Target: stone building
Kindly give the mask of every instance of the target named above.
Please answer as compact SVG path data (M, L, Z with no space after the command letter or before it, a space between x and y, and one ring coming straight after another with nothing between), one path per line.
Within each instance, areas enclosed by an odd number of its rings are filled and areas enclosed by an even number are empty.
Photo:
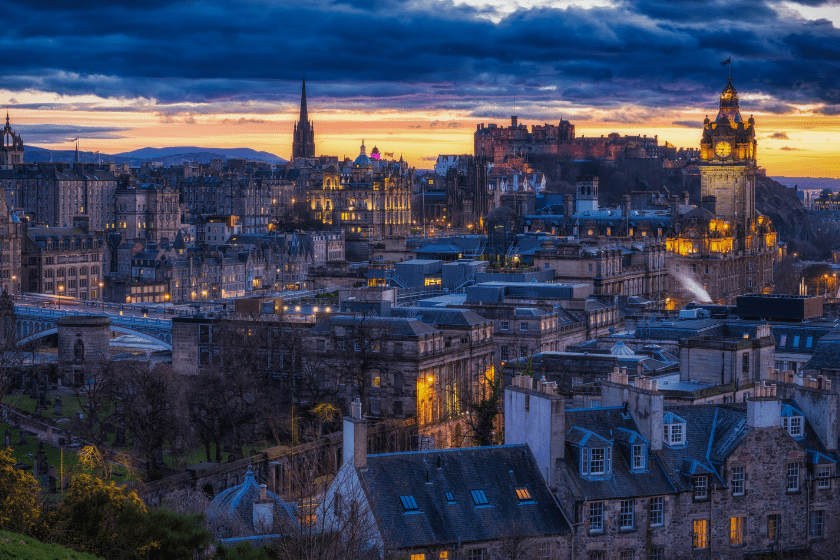
M179 200L179 194L161 185L144 183L139 183L126 187L118 188L114 194L116 230L122 234L124 239L128 241L143 240L156 243L173 243L181 223Z
M23 241L23 225L17 215L9 211L4 197L0 197L0 292L4 292L10 295L18 295L21 290L21 256Z
M677 219L676 212L671 211L672 227L668 234L667 249L674 255L669 264L671 270L670 300L676 306L693 299L702 301L731 302L737 295L750 292L771 293L773 285L773 266L778 250L777 234L769 218L760 214L755 207L755 176L757 172L757 162L754 118L743 121L739 109L739 97L730 80L720 95L720 107L715 120L705 119L698 167L700 171L702 205Z
M21 283L23 291L54 295L60 295L82 299L98 299L102 297L103 278L105 263L105 248L103 238L79 228L66 228L52 227L48 228L24 227L21 263Z
M20 135L13 130L10 124L9 114L7 110L7 116L5 125L0 136L0 169L10 169L15 165L24 163L24 145Z

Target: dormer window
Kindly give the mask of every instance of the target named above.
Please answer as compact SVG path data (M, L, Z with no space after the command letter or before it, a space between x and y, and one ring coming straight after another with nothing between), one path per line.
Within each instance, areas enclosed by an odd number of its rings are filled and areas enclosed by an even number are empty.
M788 404L782 406L781 417L782 415L782 426L793 438L798 439L804 437L804 413L800 410Z
M664 419L664 430L663 439L664 443L670 446L675 446L684 445L686 440L686 421L671 413L666 413Z
M632 468L635 470L646 469L646 463L645 444L633 444L632 447Z
M581 473L595 476L609 474L611 471L611 447L601 447L585 448L581 449Z

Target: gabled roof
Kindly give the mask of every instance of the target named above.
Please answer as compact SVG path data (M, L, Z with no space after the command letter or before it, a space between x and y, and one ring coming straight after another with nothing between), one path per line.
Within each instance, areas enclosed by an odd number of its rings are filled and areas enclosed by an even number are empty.
M419 548L431 545L448 545L495 540L509 536L514 529L518 535L529 537L568 534L569 527L551 495L529 448L523 444L518 445L452 449L423 452L400 453L368 456L366 469L359 471L359 475L366 487L366 494L372 497L372 505L378 526L391 546L398 549ZM411 496L418 507L415 511L407 514L401 496ZM488 504L477 506L470 490L483 490ZM518 487L526 488L532 499L521 502L516 493ZM453 504L447 498L445 492L451 492Z

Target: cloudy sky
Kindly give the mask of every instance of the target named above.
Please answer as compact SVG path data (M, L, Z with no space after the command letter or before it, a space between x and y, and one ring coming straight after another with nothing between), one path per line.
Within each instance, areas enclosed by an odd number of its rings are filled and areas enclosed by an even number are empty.
M523 123L557 122L561 116L575 123L580 136L614 132L655 135L679 146L697 146L703 117L714 110L729 69L720 62L731 57L733 82L741 95L741 113L756 115L761 164L773 175L840 176L840 6L837 1L805 0L801 3L755 0L592 0L309 0L305 2L205 0L176 1L64 0L5 0L0 36L0 105L7 106L26 143L64 149L79 135L84 149L115 153L146 146L192 145L254 148L290 157L292 124L297 115L301 76L306 75L311 118L315 121L317 152L354 156L362 139L383 151L403 153L409 161L423 168L436 154L470 152L476 123L506 123L515 110Z

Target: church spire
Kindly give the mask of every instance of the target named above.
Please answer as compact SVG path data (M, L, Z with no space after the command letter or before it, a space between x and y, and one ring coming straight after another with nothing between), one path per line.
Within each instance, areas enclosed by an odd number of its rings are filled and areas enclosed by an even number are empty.
M78 138L76 139L75 154L75 158L74 162L77 163L79 163L79 147Z
M299 123L309 123L308 116L306 96L306 91L305 76L302 82L302 88L300 108L300 112Z

